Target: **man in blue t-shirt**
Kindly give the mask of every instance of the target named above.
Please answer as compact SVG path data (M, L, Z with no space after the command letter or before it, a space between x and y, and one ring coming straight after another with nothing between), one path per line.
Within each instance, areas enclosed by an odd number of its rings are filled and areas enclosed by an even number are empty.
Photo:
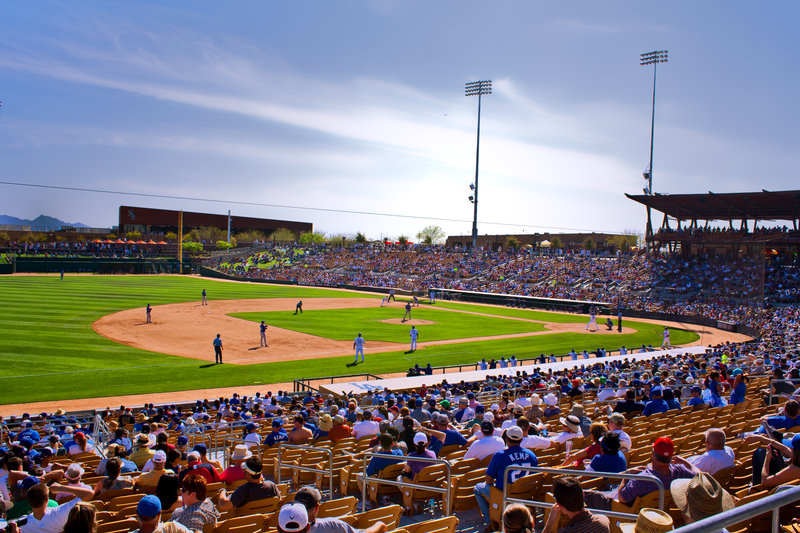
M695 407L701 405L706 404L702 397L702 387L695 385L690 388L691 396L687 403L687 406Z
M434 412L431 416L435 429L445 434L444 442L435 437L431 438L429 449L438 455L443 447L453 445L466 445L467 441L460 432L450 427L449 417L443 413Z
M392 446L394 441L391 435L387 433L384 433L379 436L379 443L381 447L379 453L389 455L399 456L401 458L395 459L380 457L372 457L369 462L365 471L367 476L374 476L389 465L398 463L403 461L402 457L403 455L402 450L398 448L393 449Z
M272 432L267 435L264 440L265 444L271 447L278 443L288 441L288 435L283 428L283 419L277 418L272 421Z
M524 436L522 429L518 426L512 426L504 433L508 446L505 450L495 453L490 462L486 472L486 481L477 484L473 491L487 527L491 526L490 519L490 502L491 486L493 485L499 490L503 491L506 475L506 468L512 465L516 465L533 467L538 466L538 461L534 453L530 450L520 446ZM513 483L518 478L524 476L527 472L511 470L507 475L509 482Z
M651 400L645 404L645 408L642 415L646 417L654 414L667 412L669 408L668 404L662 399L662 390L660 386L655 386L650 393Z

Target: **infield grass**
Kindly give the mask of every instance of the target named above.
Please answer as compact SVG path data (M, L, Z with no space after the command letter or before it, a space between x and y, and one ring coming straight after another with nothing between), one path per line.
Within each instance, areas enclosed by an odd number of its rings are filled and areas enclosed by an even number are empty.
M367 353L367 362L348 369L352 356L248 365L211 365L204 361L155 353L118 344L95 333L90 325L105 314L133 308L199 300L203 287L208 291L208 299L303 298L308 308L312 297L364 297L359 293L293 286L234 283L178 276L66 276L62 282L58 276L0 276L0 300L3 306L0 321L4 339L0 345L0 404L27 402L277 383L299 378L368 372L375 374L403 371L418 362L436 366L474 362L483 358L516 356L519 360L543 353L565 353L571 349L595 349L600 345L610 350L623 345L660 344L660 327L650 324L627 322L637 333L592 338L581 334L568 333L427 347L411 354L405 352ZM504 319L503 315L555 322L558 316L573 322L586 320L579 316L541 313L545 318L534 318L541 312L447 303L441 305L454 308L464 306L496 317L468 315L423 306L412 311L412 316L438 322L430 326L421 326L421 342L435 338L459 338L458 335L475 336L488 329L493 335L518 328L535 332L536 323ZM325 318L329 325L316 330L332 337L351 339L360 328L340 311L339 319ZM386 335L398 334L401 343L408 340L408 326L377 323L376 328L386 326ZM672 343L680 344L697 340L697 334L672 328ZM368 339L380 340L380 329L374 330L363 328ZM317 320L316 314L327 315L335 311L308 311L308 320ZM393 317L403 317L401 308L384 308Z
M256 322L264 319L269 325L337 340L352 340L359 331L369 340L405 343L409 340L410 325L382 322L387 319L401 319L404 313L403 308L396 307L317 310L309 310L300 315L283 312L255 313L236 313L230 315ZM542 323L508 319L501 316L483 316L426 307L420 308L414 307L411 314L413 318L434 322L433 324L421 325L417 327L420 332L419 342L426 341L466 338L543 331L544 327Z

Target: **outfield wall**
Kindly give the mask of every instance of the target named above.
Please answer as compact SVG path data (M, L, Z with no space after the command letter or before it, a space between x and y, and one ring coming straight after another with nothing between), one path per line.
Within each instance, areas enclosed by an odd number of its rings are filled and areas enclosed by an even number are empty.
M539 297L496 293L490 293L450 289L432 288L428 291L435 291L437 299L457 301L506 305L588 314L591 307L597 307L599 315L615 317L618 311L613 304L605 302L597 302ZM755 338L760 337L760 333L757 329L744 324L732 323L701 316L676 314L642 310L623 309L623 318L637 318L679 322L721 329L726 331L742 333Z

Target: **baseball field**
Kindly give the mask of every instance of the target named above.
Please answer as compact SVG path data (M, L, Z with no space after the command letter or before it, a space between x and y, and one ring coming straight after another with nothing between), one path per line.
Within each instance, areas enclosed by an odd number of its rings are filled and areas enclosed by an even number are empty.
M662 324L627 320L623 331L585 332L585 316L446 302L412 308L412 321L402 322L404 301L380 308L381 295L340 290L217 281L194 277L168 276L67 276L61 281L58 276L0 276L0 301L4 302L0 322L4 338L0 346L0 404L101 397L289 382L294 379L366 372L377 374L401 372L416 364L437 366L473 362L483 359L516 356L519 360L545 353L562 354L574 350L660 345ZM366 362L353 366L352 340L361 331L367 341ZM672 327L672 344L687 344L700 340L698 332ZM224 364L215 366L212 340L218 332L224 339ZM419 350L408 353L409 328L412 323L420 330ZM267 322L269 347L259 347L259 321ZM146 324L144 307L151 303L153 324ZM208 292L208 306L199 305L201 290ZM298 299L304 301L303 314L293 314Z

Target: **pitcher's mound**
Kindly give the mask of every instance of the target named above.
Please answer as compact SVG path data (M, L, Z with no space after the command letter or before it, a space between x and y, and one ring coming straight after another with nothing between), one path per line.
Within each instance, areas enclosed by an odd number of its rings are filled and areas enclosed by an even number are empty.
M394 324L417 325L429 325L436 323L433 321L418 319L414 319L406 320L404 323L402 318L395 318L391 319L380 320L384 323Z

